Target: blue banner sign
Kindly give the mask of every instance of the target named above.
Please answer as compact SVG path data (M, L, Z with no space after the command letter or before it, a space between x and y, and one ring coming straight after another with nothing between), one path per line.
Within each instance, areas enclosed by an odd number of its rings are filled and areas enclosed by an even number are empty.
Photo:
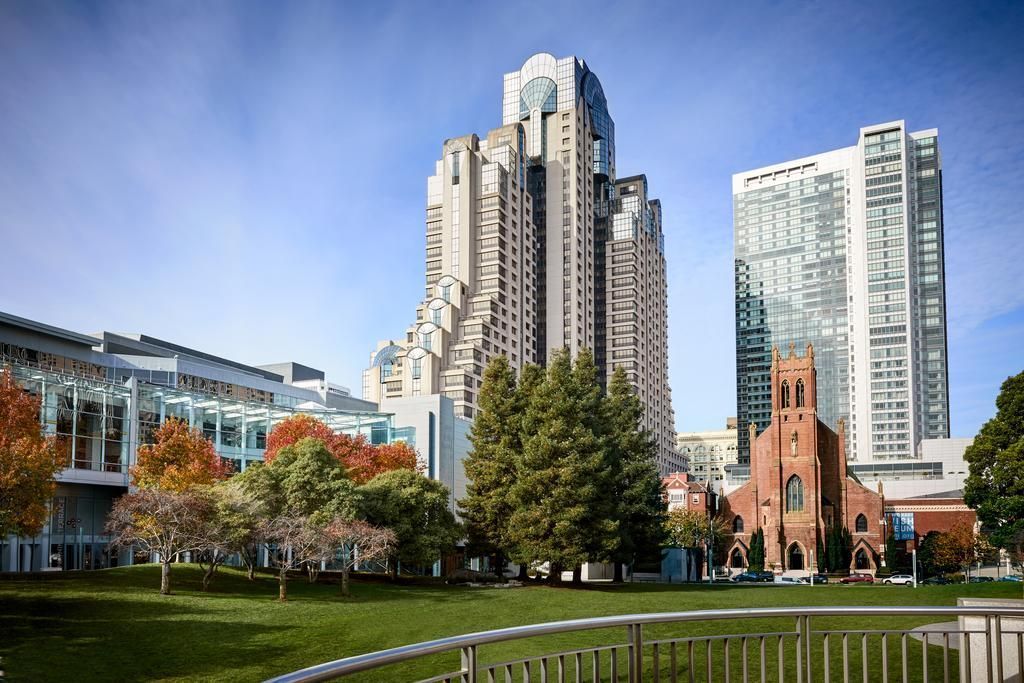
M894 537L896 541L914 540L916 537L913 512L897 512L892 514L892 528Z

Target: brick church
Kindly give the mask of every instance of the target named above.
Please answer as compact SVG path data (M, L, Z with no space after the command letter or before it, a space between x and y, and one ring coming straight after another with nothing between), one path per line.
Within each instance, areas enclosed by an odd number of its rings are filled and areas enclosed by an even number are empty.
M772 423L755 439L757 425L749 424L751 449L751 476L748 482L724 498L720 511L733 532L725 540L726 564L733 568L746 567L751 537L759 527L764 530L765 570L816 570L818 541L826 538L826 529L833 525L846 526L852 535L851 569L874 573L884 552L882 496L864 486L847 473L845 422L840 418L837 434L817 418L816 375L813 346L808 344L804 357L798 357L791 342L788 357L783 357L775 346L772 351L771 378Z

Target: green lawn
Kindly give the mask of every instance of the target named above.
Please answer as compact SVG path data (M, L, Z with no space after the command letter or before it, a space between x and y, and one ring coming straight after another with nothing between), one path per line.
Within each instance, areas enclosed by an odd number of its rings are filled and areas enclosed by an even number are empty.
M497 589L355 583L353 599L338 598L335 586L290 582L290 602L277 603L275 579L263 575L253 584L230 568L220 573L209 594L200 593L198 569L181 564L173 567L174 596L158 595L158 566L150 565L31 580L0 580L0 666L11 680L224 680L239 681L258 680L323 661L444 636L507 626L589 616L734 607L822 605L953 605L960 596L1021 598L1021 584L1000 583L910 588L891 586L664 586L651 584L582 589L537 587ZM481 662L501 661L523 655L624 640L624 633L589 632L553 637L543 642L492 645L481 652ZM361 680L406 680L457 668L457 653L365 677ZM705 623L647 629L645 636L725 633L723 624ZM793 629L792 620L771 624L762 620L729 624L728 632ZM859 624L865 628L897 628L921 622L894 618L883 624Z

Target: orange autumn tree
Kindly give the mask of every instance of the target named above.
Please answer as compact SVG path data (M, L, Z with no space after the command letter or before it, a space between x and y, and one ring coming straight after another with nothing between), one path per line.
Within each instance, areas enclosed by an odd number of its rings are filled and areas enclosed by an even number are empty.
M356 439L343 435L335 434L325 423L310 415L299 413L286 418L274 426L267 438L267 446L264 456L264 462L268 464L274 460L281 449L295 444L304 438L314 438L324 443L330 453L340 461L344 461L353 449L359 448Z
M349 470L349 477L357 484L364 484L379 474L389 471L401 469L417 470L417 453L403 441L390 444L380 444L376 446L370 446L354 454L346 463Z
M35 536L41 531L48 517L48 505L56 486L54 477L65 467L65 459L55 440L43 436L40 421L40 400L24 391L7 368L0 372L0 540L8 535Z
M363 484L382 472L398 469L417 469L417 460L415 450L403 443L371 445L363 435L353 436L333 432L327 424L308 414L296 414L285 419L276 425L268 436L264 462L271 463L281 449L294 444L304 438L312 438L322 441L333 456L345 466L348 477L357 484Z
M212 444L199 429L191 429L185 421L170 417L155 432L154 444L138 447L137 462L131 471L133 485L140 488L155 489L177 492L183 492L198 486L207 486L229 477L229 467L217 454Z

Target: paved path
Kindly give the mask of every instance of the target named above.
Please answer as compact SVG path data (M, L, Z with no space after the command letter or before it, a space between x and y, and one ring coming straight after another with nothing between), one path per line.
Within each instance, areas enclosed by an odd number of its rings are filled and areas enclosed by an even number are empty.
M943 622L941 623L927 624L914 629L910 632L910 636L920 641L927 638L927 642L932 645L941 645L944 643L942 632L959 630L959 626L958 622ZM959 641L960 637L958 633L949 633L949 645L950 649L959 650L960 645Z

